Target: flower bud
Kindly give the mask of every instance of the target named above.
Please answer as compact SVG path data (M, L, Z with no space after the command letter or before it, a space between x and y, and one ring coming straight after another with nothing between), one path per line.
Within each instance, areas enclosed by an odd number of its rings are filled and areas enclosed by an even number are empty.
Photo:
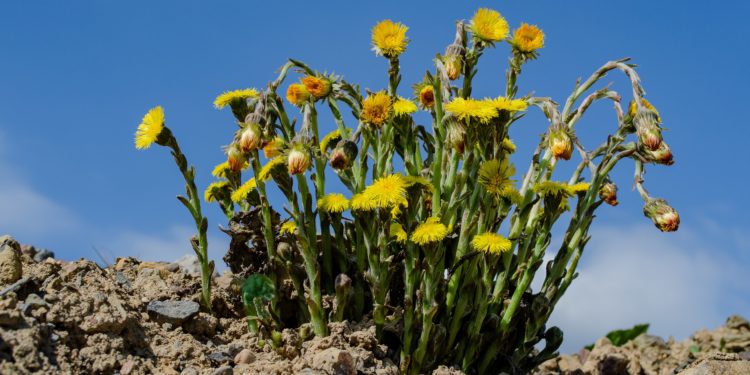
M653 151L646 148L643 151L644 155L648 161L658 164L666 165L668 166L674 164L673 155L670 148L667 143L662 141L659 146L657 150Z
M567 131L561 126L553 126L550 130L548 138L548 146L552 152L555 158L560 159L569 160L572 155L573 150L573 146L571 138Z
M449 45L446 49L445 56L443 57L443 61L449 80L456 80L461 74L463 66L463 61L464 47L459 44L454 44Z
M664 199L658 199L650 198L645 204L643 209L644 215L650 218L658 229L664 232L671 232L675 231L679 228L680 220L679 216L675 209L668 205Z
M423 108L431 109L435 103L435 98L433 88L431 85L425 85L421 87L418 93L419 102Z
M253 122L248 122L244 127L241 132L239 140L239 144L243 152L247 153L253 151L257 149L261 146L262 142L262 130L258 124Z
M331 153L329 160L331 167L338 171L350 168L358 153L358 148L355 142L346 139L339 142Z
M608 182L601 186L598 193L600 198L606 203L612 206L617 206L619 202L617 200L617 187L614 183Z
M311 157L309 152L301 145L296 145L288 154L287 164L288 172L291 174L298 174L303 173L310 168L311 164Z
M242 152L241 148L237 142L233 142L226 150L228 166L231 171L236 172L241 171L247 161L246 155Z
M443 121L445 128L447 131L445 140L448 146L452 147L461 154L463 154L465 149L466 131L465 126L452 115L447 115L449 116L444 117Z
M636 128L636 132L640 143L646 148L653 151L657 150L662 142L662 138L661 131L658 125L658 118L656 113L647 108L642 108L637 111L634 120L634 124Z

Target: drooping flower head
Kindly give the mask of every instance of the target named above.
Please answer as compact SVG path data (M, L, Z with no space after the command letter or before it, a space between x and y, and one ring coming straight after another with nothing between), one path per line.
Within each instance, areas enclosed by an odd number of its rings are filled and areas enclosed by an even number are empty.
M310 94L305 85L298 83L294 83L289 86L287 90L286 97L289 102L294 105L300 107L309 100Z
M505 39L509 32L509 26L506 20L502 17L500 13L494 10L485 8L480 8L474 15L471 21L470 27L474 37L484 42L493 43Z
M352 197L351 204L352 209L363 211L371 211L377 209L391 209L401 206L408 206L408 201L406 197L407 182L400 174L393 174L378 179L371 185L365 188L363 192Z
M344 211L349 209L350 205L349 200L345 198L342 194L335 193L331 193L324 196L318 200L317 205L318 209L324 212L331 213L341 213Z
M360 119L362 122L373 126L379 128L385 124L391 116L392 110L392 102L390 97L383 91L382 91L369 95L362 103L362 110L360 114Z
M329 160L331 167L338 171L340 171L351 167L358 154L358 147L356 143L348 139L340 140L332 151Z
M377 55L380 55L389 58L397 57L405 51L409 41L405 34L409 28L400 23L395 23L390 20L384 20L375 25L372 30L372 39L373 49Z
M619 202L617 200L617 192L618 188L615 184L611 182L607 182L602 185L598 192L599 197L606 203L612 206L617 206Z
M408 237L408 236L401 224L397 223L392 223L389 230L391 238L392 238L398 243L405 243Z
M294 235L294 234L297 229L297 224L292 220L290 220L283 223L280 228L280 232L281 234L285 234Z
M138 149L145 149L150 147L158 138L164 128L164 112L160 105L149 110L138 127L135 136L135 147Z
M259 180L264 181L268 181L272 176L273 171L277 168L284 165L286 162L286 158L283 156L278 156L268 161L263 167L262 167L257 176Z
M573 143L570 132L566 125L554 125L550 127L547 139L549 148L555 158L559 159L568 160L571 158L573 150Z
M406 115L416 112L417 108L416 104L410 100L400 97L399 97L393 105L393 111L395 116L399 116Z
M512 244L508 239L498 234L490 232L475 235L470 245L476 250L488 254L497 254L511 250Z
M545 35L536 25L531 25L524 23L514 31L514 35L511 42L514 48L523 53L531 53L543 47Z
M248 98L257 98L259 95L258 91L254 89L241 89L239 90L227 91L217 96L214 102L214 106L218 109L222 109L226 107L235 104L244 104Z
M473 119L483 123L487 123L494 118L498 116L498 112L494 103L490 100L485 100L467 99L459 97L455 98L444 106L445 110L451 113L459 119L466 121Z
M680 219L679 215L675 209L668 205L664 199L656 198L650 198L645 204L643 208L644 215L650 218L654 223L657 228L663 232L672 232L678 230L680 223Z
M435 217L430 217L425 222L420 224L416 227L411 235L411 241L416 244L424 246L425 245L441 241L448 235L448 229L445 225L441 223L439 218Z
M204 200L209 203L215 201L224 199L227 195L229 188L229 181L225 180L221 180L213 182L208 186L204 192Z
M337 129L324 136L319 145L320 151L324 153L328 150L329 147L334 147L336 144L342 137L340 130Z
M666 142L662 141L657 149L653 151L648 149L644 147L642 151L646 159L650 162L657 164L665 165L669 166L674 164L673 155L671 149Z
M244 166L248 163L248 159L246 154L242 152L240 145L236 142L234 142L228 146L225 151L227 155L227 161L231 171L238 172L242 170Z
M250 192L256 189L257 185L256 181L253 177L251 179L242 184L239 188L232 192L231 197L232 202L237 203L242 202L246 200Z
M302 83L310 94L317 99L324 98L330 93L331 89L331 82L327 78L315 76L306 76L301 79Z

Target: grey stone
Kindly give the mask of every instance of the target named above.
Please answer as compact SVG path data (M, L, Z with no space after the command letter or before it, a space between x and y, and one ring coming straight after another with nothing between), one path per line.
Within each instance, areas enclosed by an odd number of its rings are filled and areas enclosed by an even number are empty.
M46 249L43 249L39 251L33 256L34 261L39 262L41 262L49 258L54 258L55 254L51 251Z
M27 278L23 278L10 285L0 291L0 297L3 297L12 291L18 295L24 294L23 291L26 290L27 294L29 291L27 290L33 288L33 283L31 279Z
M125 290L130 291L132 290L132 286L130 281L129 279L123 272L119 271L115 271L114 275L115 281L125 289Z
M200 306L198 303L191 301L150 301L147 306L147 311L152 318L158 322L179 325L196 315L200 311Z
M233 375L233 369L229 366L224 366L222 367L221 367L212 372L211 375Z
M30 306L35 307L45 306L47 303L40 297L36 294L31 293L33 294L29 294L25 300L25 304Z
M207 356L211 361L220 364L226 363L232 360L232 359L228 354L228 353L221 351L217 351L209 354Z

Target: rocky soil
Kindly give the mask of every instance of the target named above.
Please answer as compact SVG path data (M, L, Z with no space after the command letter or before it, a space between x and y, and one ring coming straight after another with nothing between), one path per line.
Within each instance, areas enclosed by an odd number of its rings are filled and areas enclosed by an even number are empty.
M214 278L213 316L199 310L199 278L189 258L173 263L144 262L131 258L118 259L115 265L104 268L88 260L69 262L55 259L50 252L20 245L10 237L4 236L0 238L0 374L351 374L398 374L397 355L376 341L374 327L368 323L331 323L331 336L324 338L313 338L308 327L284 330L276 343L259 339L248 333L240 299L239 282L229 272ZM700 331L682 343L644 335L621 347L613 347L606 338L599 340L593 350L551 360L537 370L535 374L701 374L724 373L750 374L750 342L750 323L739 317L731 317L726 325L712 331ZM460 371L443 367L434 371L433 375L461 375Z

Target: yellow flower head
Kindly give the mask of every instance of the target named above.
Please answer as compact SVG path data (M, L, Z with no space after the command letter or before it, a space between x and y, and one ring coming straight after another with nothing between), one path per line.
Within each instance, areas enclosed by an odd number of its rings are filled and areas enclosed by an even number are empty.
M471 243L473 248L478 251L488 254L497 254L509 251L512 245L510 241L504 237L495 233L487 232L474 236L474 237Z
M315 76L307 76L301 79L302 83L310 94L311 94L317 99L325 97L330 93L331 89L331 82L327 79Z
M225 180L213 182L205 189L204 193L204 200L207 202L213 202L222 195L225 190L229 185L229 181Z
M392 102L390 97L383 90L367 97L362 103L362 110L360 116L361 121L379 128L386 123L386 121L390 118L392 110Z
M434 105L435 101L434 90L432 85L425 84L418 86L417 95L419 102L422 107L426 109L431 109Z
M417 187L431 192L434 190L434 186L432 185L431 181L426 178L422 176L405 176L401 178L403 178L406 184L406 188Z
M319 210L329 213L341 213L349 208L350 204L349 200L345 198L342 194L333 193L323 196L322 198L318 199L317 206Z
M417 111L417 105L413 101L399 97L393 105L393 113L397 116L401 116L411 114Z
M290 220L283 223L280 228L280 233L283 234L288 234L293 235L297 228L297 224L292 220Z
M647 100L645 98L641 98L641 102L645 108L646 108L654 112L656 115L657 122L661 123L661 121L659 113L655 107ZM637 112L637 104L635 101L631 101L629 105L629 109L628 114L629 114L631 118L635 118L635 116Z
M459 119L464 120L475 119L483 123L487 123L499 114L493 100L484 100L466 99L458 97L460 98L455 98L444 106L445 110L451 113Z
M504 197L510 199L513 189L513 181L511 178L515 173L515 169L513 165L510 164L506 158L501 161L494 158L483 163L480 167L478 175L478 182L483 185L487 192L498 197Z
M164 112L160 105L149 110L138 127L135 136L135 145L137 149L145 149L150 147L157 139L164 128Z
M503 97L499 97L492 100L492 103L497 110L503 110L511 112L522 111L528 109L528 104L526 101L519 99L510 99Z
M492 43L505 39L508 36L509 28L507 21L497 11L485 8L480 8L473 17L470 25L473 35L481 41Z
M279 156L274 158L267 162L267 164L263 166L257 176L259 180L263 181L267 181L272 177L272 173L275 168L282 166L286 164L286 158L282 156Z
M331 132L324 136L320 143L319 147L321 152L325 153L330 146L335 148L335 142L338 142L342 138L340 130L337 129Z
M514 35L511 44L517 49L522 52L529 53L541 48L544 46L544 42L545 34L535 25L531 25L524 23L514 31Z
M574 193L570 185L567 184L567 183L555 181L545 181L535 184L531 189L538 194L543 197L560 197L564 198L572 196Z
M257 98L259 95L258 91L254 89L241 89L239 90L227 91L217 96L214 102L214 108L221 109L235 102L245 101L248 98Z
M390 20L384 20L375 25L372 30L372 42L375 53L389 58L396 57L403 53L406 49L409 40L406 37L406 33L409 28L400 23L395 23Z
M569 186L571 187L569 188L570 192L574 194L583 193L587 192L589 190L590 184L591 183L585 182L580 182Z
M391 238L393 238L396 242L401 243L405 243L408 237L408 236L401 224L397 223L392 223L390 226L390 230L389 230Z
M250 179L239 187L239 188L232 192L230 197L233 203L239 203L247 199L248 194L257 187L256 180L253 178Z
M425 245L431 243L438 242L444 239L448 233L448 229L445 225L441 223L439 218L435 217L430 217L423 223L417 226L411 236L411 241L419 245Z
M408 202L406 198L406 193L407 183L401 175L397 174L393 174L381 178L377 180L371 185L366 188L363 192L352 197L351 204L352 209L363 211L371 211L375 209L392 209L399 206L408 206Z
M268 142L263 148L264 156L269 159L280 155L285 144L284 140L280 137L276 137Z
M503 139L502 144L502 149L509 153L515 153L516 149L516 145L512 142L512 140L507 137Z
M294 105L299 107L309 100L310 94L305 85L298 83L294 83L289 86L287 90L286 97L289 102Z

